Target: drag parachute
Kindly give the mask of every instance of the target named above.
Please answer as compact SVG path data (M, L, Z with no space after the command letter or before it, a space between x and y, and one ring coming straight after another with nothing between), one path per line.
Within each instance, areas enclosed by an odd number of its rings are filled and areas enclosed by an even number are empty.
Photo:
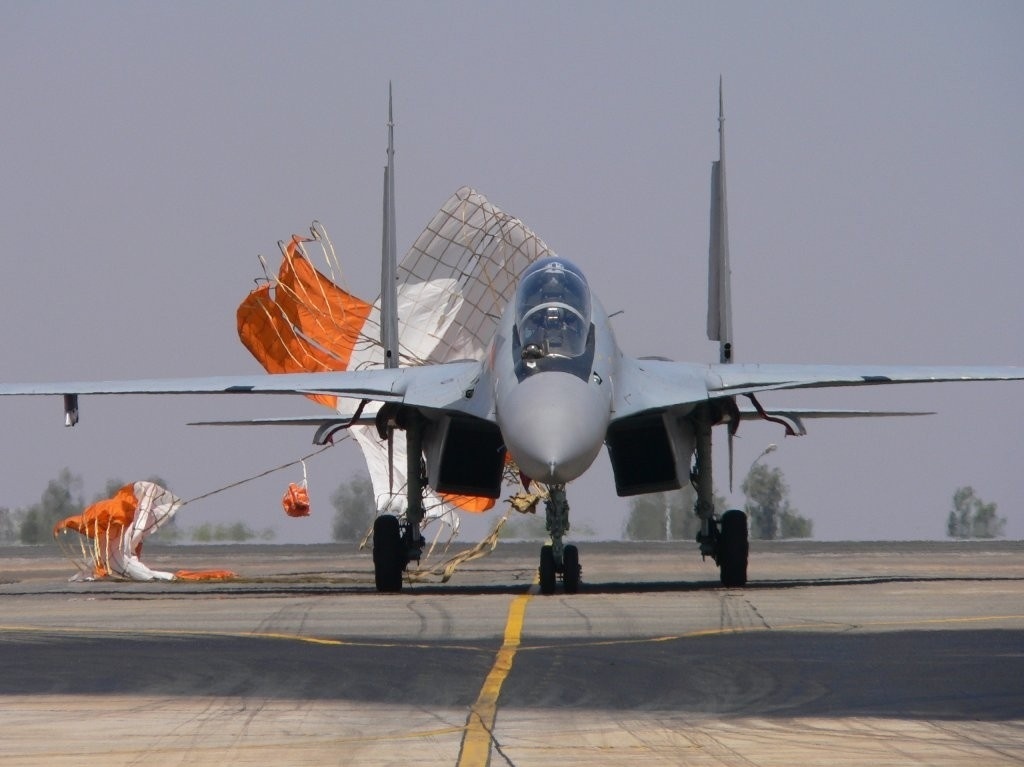
M54 536L79 569L76 579L87 580L110 577L141 581L188 579L222 579L234 577L234 573L219 570L198 572L180 571L175 573L153 570L140 560L144 540L170 521L184 502L166 489L150 481L140 481L123 486L113 497L93 503L80 514L66 518L54 526Z
M450 197L413 244L398 267L399 360L402 365L434 364L463 359L482 359L506 304L513 296L520 273L535 260L553 255L547 245L519 220L498 209L472 188L463 187ZM309 238L295 236L281 247L283 258L277 278L251 292L237 311L239 339L269 373L356 370L384 366L384 353L380 343L380 299L370 304L350 294L310 264L308 252L313 242L323 250L329 272L341 271L322 226L314 221ZM354 426L349 429L364 453L379 511L400 514L405 511L405 434L395 432L390 457L388 444L373 427ZM452 510L483 511L493 506L493 499L471 496L437 495L427 489L424 496L425 522L440 517L457 530L458 520ZM313 399L342 413L335 396L310 395ZM366 407L367 416L378 406Z

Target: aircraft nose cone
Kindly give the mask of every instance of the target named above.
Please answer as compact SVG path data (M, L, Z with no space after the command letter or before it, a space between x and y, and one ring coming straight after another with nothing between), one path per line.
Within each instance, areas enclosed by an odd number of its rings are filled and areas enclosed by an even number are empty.
M532 479L549 484L563 484L581 476L593 462L602 447L610 415L609 400L599 386L590 384L571 374L548 372L536 374L520 382L499 402L498 421L508 450L524 474Z

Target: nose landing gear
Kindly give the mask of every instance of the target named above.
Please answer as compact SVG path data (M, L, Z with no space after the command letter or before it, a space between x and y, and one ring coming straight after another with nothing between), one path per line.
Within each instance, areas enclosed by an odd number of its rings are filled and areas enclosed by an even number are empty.
M574 545L563 544L563 537L569 529L568 515L569 509L563 484L549 487L549 497L546 503L546 526L551 538L551 544L542 547L540 556L539 575L540 592L548 596L555 592L557 576L561 575L565 593L573 594L578 592L581 579L578 548Z

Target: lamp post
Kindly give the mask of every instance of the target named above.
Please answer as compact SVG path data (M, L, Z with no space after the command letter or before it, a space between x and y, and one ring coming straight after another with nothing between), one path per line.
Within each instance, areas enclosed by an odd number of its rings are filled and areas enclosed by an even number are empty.
M771 453L777 450L778 446L774 443L770 443L754 460L751 464L748 470L748 474L752 471L754 467L762 458Z

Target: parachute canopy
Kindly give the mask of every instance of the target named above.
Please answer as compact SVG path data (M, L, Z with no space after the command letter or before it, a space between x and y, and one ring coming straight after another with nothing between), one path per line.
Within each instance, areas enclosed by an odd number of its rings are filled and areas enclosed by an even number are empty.
M235 577L230 571L179 572L175 573L154 570L143 564L140 558L145 539L171 520L184 502L168 490L150 481L140 481L123 486L113 497L93 503L79 515L69 517L56 524L53 532L79 570L78 579L95 579L109 577L141 581L187 579L222 579ZM78 540L73 541L68 537L75 534ZM78 543L77 552L73 543Z
M506 214L473 189L464 186L449 198L416 240L398 267L399 356L402 366L446 362L461 359L481 359L523 271L536 260L553 255L548 246L518 219ZM251 292L236 312L240 340L268 372L317 372L384 367L384 354L380 344L380 299L371 304L352 295L310 265L308 254L312 242L322 248L329 271L341 271L322 226L314 221L308 238L296 236L281 246L283 258L276 280ZM402 513L405 507L405 440L401 431L394 434L391 461L387 443L370 427L353 426L350 430L364 453L380 512ZM452 510L485 511L493 506L493 500L471 496L437 495L427 490L424 499L426 521L441 517L457 528ZM333 409L338 409L337 397L307 395Z

